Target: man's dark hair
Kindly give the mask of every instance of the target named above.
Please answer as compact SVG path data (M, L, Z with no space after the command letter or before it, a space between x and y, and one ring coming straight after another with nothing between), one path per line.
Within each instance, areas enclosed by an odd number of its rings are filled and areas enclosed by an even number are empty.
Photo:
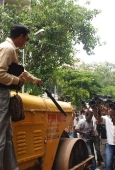
M16 38L20 36L22 34L25 36L30 33L30 30L24 25L20 24L16 24L11 28L10 33L10 38Z
M79 114L77 113L74 115L77 117L79 117Z
M86 112L86 116L90 115L93 116L93 112L89 110L89 111Z
M85 113L85 110L82 109L81 111L80 109L80 113Z

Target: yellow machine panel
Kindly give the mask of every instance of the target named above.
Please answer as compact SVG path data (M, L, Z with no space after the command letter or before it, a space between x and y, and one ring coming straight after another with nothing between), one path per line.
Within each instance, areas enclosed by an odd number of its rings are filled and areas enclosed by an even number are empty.
M17 157L20 168L21 169L25 169L32 166L37 162L37 158L41 158L42 156L43 166L44 164L43 169L45 170L49 165L49 170L51 170L52 165L55 158L55 156L59 141L62 133L66 126L67 128L68 124L71 124L72 118L72 112L73 110L70 104L63 102L60 101L59 103L66 113L67 117L64 116L58 109L50 99L43 98L26 94L19 93L23 101L24 108L25 112L25 119L21 121L14 123L13 121L13 131L14 135L13 139ZM15 95L15 92L12 92L11 95ZM51 154L45 154L47 153L45 152L49 153Z
M21 97L23 102L25 115L25 119L21 121L17 122L12 122L13 128L13 135L14 133L13 139L14 145L19 166L20 170L67 170L84 161L86 165L87 160L89 161L87 148L85 145L84 141L76 139L64 138L65 136L63 138L63 133L66 127L70 125L72 125L72 116L73 110L72 105L66 102L58 101L59 105L62 107L65 112L67 116L64 116L58 109L52 101L51 99L39 97L40 96L35 96L27 94L18 93ZM77 155L81 153L80 149L80 147L81 149L83 144L85 154L83 158L78 163L78 160L72 164L70 164L71 160L71 155L74 154L73 149L71 148L75 148L79 147L79 149L76 149L80 152L75 152L75 157L77 157ZM63 164L63 157L61 160L61 165L60 162L60 154L61 156L62 154L67 152L67 154L64 156L66 161L68 159L67 165ZM15 94L15 92L11 92L11 96ZM65 149L69 147L68 153ZM88 167L89 165L91 163L88 163ZM84 167L84 165L82 166L79 167ZM83 170L83 168L79 169ZM59 152L59 157L58 155Z

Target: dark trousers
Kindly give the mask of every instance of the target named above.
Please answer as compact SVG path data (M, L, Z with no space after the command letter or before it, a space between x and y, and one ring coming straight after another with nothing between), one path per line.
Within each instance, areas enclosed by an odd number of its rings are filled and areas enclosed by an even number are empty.
M87 146L89 155L94 155L94 157L92 161L94 162L92 162L93 164L91 168L93 170L97 169L96 168L96 164L94 150L93 139L88 139L90 140L87 140L86 144Z
M99 136L94 136L93 139L94 144L96 152L97 157L97 161L102 162L103 160L102 155L101 157L100 146L100 140Z
M1 88L0 86L0 170L19 170L17 162L15 153L14 148L12 141L12 136L13 136L12 132L12 128L10 118L9 108L10 92L7 88Z

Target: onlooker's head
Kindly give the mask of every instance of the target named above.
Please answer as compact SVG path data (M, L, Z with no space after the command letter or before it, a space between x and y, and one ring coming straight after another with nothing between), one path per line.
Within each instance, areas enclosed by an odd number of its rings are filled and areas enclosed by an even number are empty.
M92 119L93 113L92 111L86 111L85 116L87 121L90 121Z
M16 47L19 47L24 48L24 47L26 43L29 39L29 35L30 31L25 25L20 24L16 24L11 28L10 32L10 36L9 36L13 41Z
M78 122L79 120L79 115L80 114L76 113L75 118Z
M108 109L108 115L111 116L113 112L113 109L109 108Z
M85 114L85 110L83 108L80 112L80 114Z
M79 117L79 113L77 113L76 112L75 117Z

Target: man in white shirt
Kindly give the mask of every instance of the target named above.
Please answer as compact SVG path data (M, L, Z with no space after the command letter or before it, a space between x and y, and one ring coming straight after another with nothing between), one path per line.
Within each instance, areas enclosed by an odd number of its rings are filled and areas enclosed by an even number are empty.
M113 159L115 155L115 124L114 126L112 119L113 111L114 110L110 109L109 113L107 109L106 112L109 114L106 116L101 116L101 118L99 117L97 113L98 113L98 108L93 108L93 112L97 120L100 120L101 122L105 122L106 129L107 141L106 149L105 154L105 162L106 170L113 170Z
M75 116L73 123L74 123L73 127L74 125L74 128L75 129L79 122L79 114L77 112ZM77 138L79 138L79 134L78 132L77 134L74 129L74 137Z
M82 109L81 108L79 116L79 120L85 119L85 111L86 110Z

